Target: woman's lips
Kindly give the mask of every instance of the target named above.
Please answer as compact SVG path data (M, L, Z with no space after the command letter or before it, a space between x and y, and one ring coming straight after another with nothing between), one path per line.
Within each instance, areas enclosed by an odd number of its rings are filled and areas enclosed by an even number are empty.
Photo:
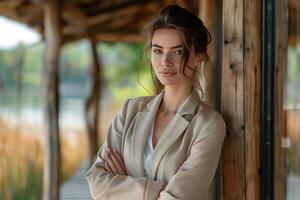
M176 72L171 72L161 71L163 72L159 72L162 76L166 77L170 77L176 74Z

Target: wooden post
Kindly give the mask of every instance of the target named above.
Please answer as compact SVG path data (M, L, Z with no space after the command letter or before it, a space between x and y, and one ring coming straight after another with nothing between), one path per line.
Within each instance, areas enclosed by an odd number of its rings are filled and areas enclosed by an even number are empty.
M244 0L244 17L240 17L244 19L244 82L244 94L245 138L245 159L246 199L253 200L260 199L260 149L260 137L261 131L260 132L261 101L261 25L262 21L261 14L261 0L254 0L250 1Z
M59 127L58 121L59 101L58 84L59 86L58 63L59 53L61 45L61 36L60 5L58 0L49 0L44 2L44 13L45 35L46 45L45 49L43 78L44 82L44 108L45 130L45 150L44 173L43 198L45 200L55 200L59 199L60 173L61 166L60 150Z
M223 1L224 40L222 81L222 113L227 124L228 135L224 144L223 153L223 164L222 168L223 172L223 199L260 199L260 133L261 97L261 25L262 21L261 12L261 1L257 0L249 1Z
M216 39L217 13L217 0L206 1L208 0L199 0L198 9L199 13L197 14L207 28L211 35L211 42L208 47L207 51L209 58L204 69L201 69L201 76L202 80L201 85L204 95L204 101L213 108L216 108L216 66L217 48L216 43L217 37ZM219 183L217 188L215 186L213 196L208 197L212 199L216 199L218 195L216 194L221 187ZM214 178L212 184L216 185L216 181L221 181L217 179L219 178ZM215 172L219 174L219 171ZM217 177L219 176L214 176Z
M244 36L243 27L243 1L237 0L223 0L223 43L224 41L222 57L222 94L221 96L222 100L221 104L222 114L226 122L228 135L224 143L222 155L222 172L223 200L229 200L236 199L241 200L245 200L245 176L244 172L245 168L245 159L244 155L245 147L245 135L244 131L245 127L244 120L244 81L243 52L244 42L243 34Z
M101 85L101 68L100 63L98 60L98 56L97 51L96 44L95 40L91 39L90 41L91 45L92 55L92 59L93 61L89 69L89 77L91 81L90 87L87 99L85 105L85 117L87 130L88 134L89 148L89 161L90 167L93 163L96 155L98 150L98 134L99 112L99 105Z
M203 22L204 24L208 29L211 35L212 40L208 48L209 62L207 63L206 74L205 74L206 79L203 83L205 84L201 87L203 87L204 95L205 99L207 102L211 107L215 107L215 98L216 96L215 91L216 93L215 84L215 77L216 69L215 71L216 65L216 31L216 4L217 4L216 0L209 1L205 0L200 0L199 3L199 17Z
M283 136L285 123L284 122L284 113L283 108L284 104L285 88L286 75L287 65L288 27L288 5L289 1L283 0L278 0L276 6L276 50L275 48L276 54L276 75L275 79L276 89L275 93L276 97L275 104L276 109L275 112L275 145L274 174L274 187L275 195L274 193L275 200L282 200L286 199L285 195L285 180L286 176L285 171L285 162L286 155L283 154L285 153L282 149L281 141Z

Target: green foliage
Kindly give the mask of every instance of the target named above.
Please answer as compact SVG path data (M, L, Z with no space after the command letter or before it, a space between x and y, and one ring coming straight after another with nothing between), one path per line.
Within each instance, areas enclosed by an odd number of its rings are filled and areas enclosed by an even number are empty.
M288 48L288 81L294 85L298 85L296 86L300 87L300 50L300 43L299 45L291 47Z
M20 99L22 100L22 106L36 106L41 107L43 83L42 72L43 66L44 44L42 43L29 47L25 47L21 44L12 49L0 49L0 107L8 107L13 110L16 109ZM104 77L104 87L103 98L115 99L119 103L129 97L144 95L150 95L137 83L137 75L139 74L140 83L151 93L152 82L149 67L142 63L143 51L143 45L139 44L113 43L100 43L97 47ZM80 98L85 98L85 93L77 90L80 88L87 88L88 82L88 68L91 64L91 51L90 44L86 41L80 41L80 42L69 44L62 48L59 64L60 80L61 87L70 86L74 89L73 93L67 88L68 94L64 94L64 90L60 90L62 99L69 95L76 95ZM0 199L25 199L41 199L42 193L42 168L32 161L26 164L30 167L25 171L19 166L15 166L13 170L7 172L4 179L0 180Z
M104 94L106 98L113 98L120 101L131 96L146 95L153 92L151 76L149 67L142 63L144 45L140 44L116 43L99 43L97 47L98 49L99 59L102 63L102 70L104 77L104 83L105 91L109 91ZM17 94L21 86L23 96L30 94L36 96L28 99L36 101L41 100L43 85L42 79L43 59L45 48L43 42L34 46L26 47L21 44L12 49L0 49L0 89L2 93L6 94L10 93ZM62 49L59 63L60 81L61 87L70 86L74 89L75 94L67 94L61 93L62 96L69 95L74 95L80 98L85 98L86 92L79 89L88 85L88 68L92 65L90 42L83 40L78 42L65 45ZM137 80L138 76L142 86L140 86ZM20 87L18 81L22 83ZM147 90L143 89L144 86ZM26 97L22 96L22 99Z
M102 61L104 65L104 76L108 87L112 93L114 98L120 101L126 97L146 95L150 94L142 87L145 87L151 94L153 90L150 71L149 66L145 66L145 64L143 61L143 56L144 46L140 44L135 44L117 43L111 44L105 43L100 45L99 46L99 52L101 52L102 57ZM136 79L139 78L139 82L143 85L141 87Z
M39 166L33 161L29 160L27 164L28 166L26 176L21 176L24 174L24 170L19 164L19 162L16 162L13 164L18 165L17 169L13 171L8 169L6 173L4 179L6 180L0 180L0 186L1 184L0 193L0 199L15 200L37 200L42 199L42 176L43 174L41 166Z
M288 59L286 87L286 104L287 106L291 106L299 104L300 84L300 44L297 45L288 47Z

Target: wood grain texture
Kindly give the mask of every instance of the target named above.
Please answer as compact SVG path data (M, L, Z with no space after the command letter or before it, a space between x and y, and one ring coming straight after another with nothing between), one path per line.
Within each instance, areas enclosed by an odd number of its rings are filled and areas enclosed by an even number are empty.
M260 131L261 101L261 29L262 20L261 15L261 0L249 0L244 2L244 67L244 98L245 120L245 165L246 191L246 199L252 200L256 200L260 199L260 175L259 171L260 167L260 137L261 131Z
M243 46L243 1L237 0L223 0L223 43L224 41L222 60L222 105L221 103L222 114L225 120L227 127L227 136L224 143L222 155L222 175L223 181L222 185L223 197L224 200L241 200L245 199L245 178L244 173L245 165L244 167L245 160L244 155L245 151L244 132L244 91Z
M286 180L285 167L284 169L286 156L284 154L281 143L284 132L284 125L285 127L284 118L284 106L285 88L287 64L287 52L288 30L288 1L284 0L278 0L276 6L276 22L277 28L276 33L275 63L276 61L275 88L275 93L276 97L275 104L275 145L274 174L274 193L275 200L282 200L286 199L285 188L285 178Z
M43 200L55 200L59 198L59 189L61 177L60 176L61 163L59 129L59 121L58 117L59 111L59 95L58 91L59 85L58 62L61 45L61 30L60 5L58 0L44 1L44 11L45 37L46 43L44 59L44 69L43 73L44 87L44 101L45 147L44 171Z
M205 77L202 87L204 92L205 101L212 107L215 107L215 103L216 91L215 86L216 88L215 82L216 66L216 32L215 34L216 28L216 4L216 0L209 1L205 0L200 0L199 3L199 17L203 22L209 31L211 35L211 42L208 47L208 51L209 59L206 66L205 73L206 74L202 74L202 77Z
M89 68L89 74L90 86L88 91L88 95L85 104L85 119L88 136L89 146L89 166L90 166L94 163L94 159L96 156L99 147L98 136L99 113L99 104L101 92L101 79L102 75L101 70L101 65L99 59L99 57L97 51L97 46L95 41L91 39L90 42L91 44L92 62L91 66Z

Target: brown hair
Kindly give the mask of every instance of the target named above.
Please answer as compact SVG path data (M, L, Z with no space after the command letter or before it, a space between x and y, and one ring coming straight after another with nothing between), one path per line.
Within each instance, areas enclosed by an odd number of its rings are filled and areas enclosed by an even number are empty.
M187 10L175 4L166 7L161 10L157 17L153 20L144 28L143 33L146 35L147 41L145 52L151 49L153 35L156 30L162 28L169 28L179 30L180 34L181 33L183 45L183 52L181 64L181 73L186 77L191 79L185 73L185 67L189 67L187 64L191 52L192 46L196 54L201 54L205 60L208 60L207 47L211 40L211 36L209 32L200 19L196 16L191 13ZM201 87L200 82L198 82L200 91L203 97L203 91ZM200 73L199 69L195 69L195 73ZM158 84L154 81L156 88ZM153 78L153 73L151 69L152 76ZM156 77L154 79L158 81Z

